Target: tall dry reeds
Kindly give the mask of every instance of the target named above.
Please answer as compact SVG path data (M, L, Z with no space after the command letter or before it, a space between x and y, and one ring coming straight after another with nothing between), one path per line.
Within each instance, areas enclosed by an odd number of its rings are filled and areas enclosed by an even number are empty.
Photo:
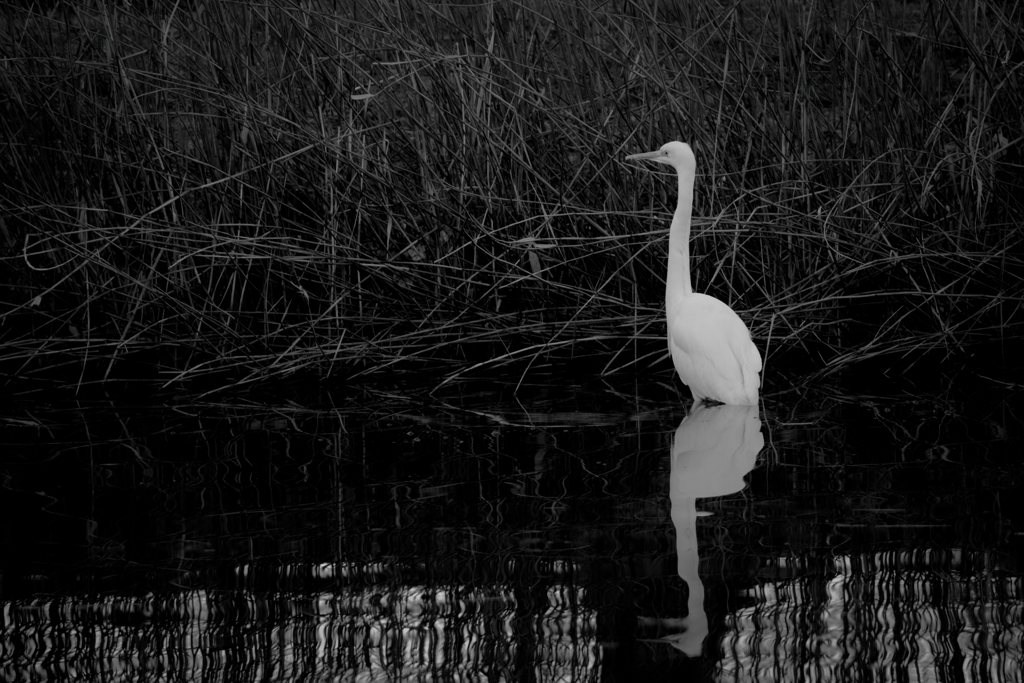
M3 274L0 278L1 360L9 373L104 378L141 359L167 382L226 371L246 381L309 369L335 377L432 367L449 374L516 363L533 370L583 358L604 373L643 371L662 356L665 236L675 185L670 178L623 165L622 156L677 138L691 141L699 160L694 243L696 286L727 301L748 321L763 350L799 349L830 368L867 355L954 348L1006 332L1021 303L1023 49L1020 8L1000 2L693 2L678 0L466 2L272 0L264 3L155 0L151 3L69 2L44 11L5 6L0 17L0 159Z

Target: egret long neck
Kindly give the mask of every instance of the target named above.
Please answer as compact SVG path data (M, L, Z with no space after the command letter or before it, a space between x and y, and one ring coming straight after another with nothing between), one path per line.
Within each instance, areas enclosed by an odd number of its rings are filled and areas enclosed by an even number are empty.
M694 175L692 171L683 170L678 173L678 202L671 225L669 243L668 269L666 281L666 300L671 301L677 297L689 295L692 291L690 273L689 244L693 195Z

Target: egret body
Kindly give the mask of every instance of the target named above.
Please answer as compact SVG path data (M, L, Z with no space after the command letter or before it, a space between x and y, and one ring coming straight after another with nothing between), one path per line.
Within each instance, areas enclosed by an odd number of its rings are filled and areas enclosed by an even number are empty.
M628 156L626 160L645 160L672 166L678 174L678 201L671 225L666 286L667 340L673 363L682 381L689 386L696 402L712 400L731 405L757 405L762 360L745 324L728 305L711 296L693 292L690 279L689 244L696 160L689 145L675 141L663 145L659 150Z

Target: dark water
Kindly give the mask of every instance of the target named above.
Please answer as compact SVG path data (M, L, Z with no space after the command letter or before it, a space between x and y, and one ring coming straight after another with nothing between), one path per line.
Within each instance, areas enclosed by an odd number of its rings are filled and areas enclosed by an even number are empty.
M1024 481L1020 392L1008 383L983 379L989 391L964 395L954 381L921 395L906 387L889 396L850 395L818 386L767 397L759 410L723 406L687 413L674 387L549 386L484 384L447 387L433 396L403 391L365 391L343 399L243 398L195 403L175 396L148 401L5 405L1 417L0 680L574 681L699 680L732 681L1018 681L1022 680Z

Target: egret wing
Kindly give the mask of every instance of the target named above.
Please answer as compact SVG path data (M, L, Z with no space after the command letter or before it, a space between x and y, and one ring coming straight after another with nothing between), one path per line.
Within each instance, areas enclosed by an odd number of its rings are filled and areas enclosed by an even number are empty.
M682 378L690 387L696 399L707 397L731 404L752 404L757 402L757 391L760 385L761 357L745 325L735 312L721 301L703 294L692 294L679 302L668 322L670 347L677 370Z

